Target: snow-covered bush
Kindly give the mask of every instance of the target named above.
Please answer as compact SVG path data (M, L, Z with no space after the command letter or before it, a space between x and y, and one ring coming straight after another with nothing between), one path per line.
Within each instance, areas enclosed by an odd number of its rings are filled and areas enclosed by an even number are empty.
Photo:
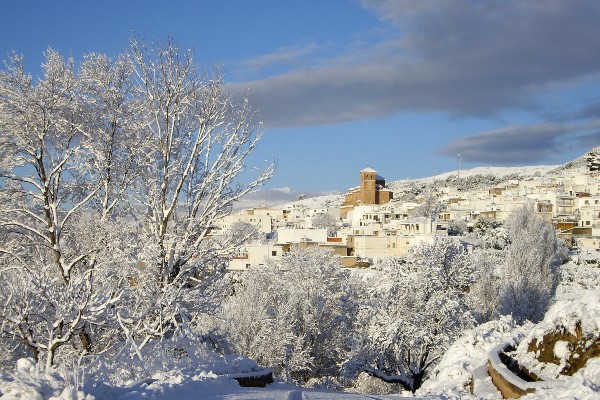
M485 247L501 250L509 244L508 234L500 221L484 218L479 218L473 227L473 233L484 241Z
M22 358L17 361L16 366L12 372L2 372L0 375L0 393L4 399L12 399L45 400L45 399L58 400L94 400L93 396L87 395L68 378L55 369L44 372L39 370L39 367L33 359Z
M493 249L479 249L471 255L472 260L475 270L475 281L470 288L468 298L472 311L476 319L481 323L489 321L498 317L502 290L503 272L502 264L504 260L504 252Z
M437 220L440 212L445 208L445 204L439 201L439 200L434 194L428 193L424 198L420 204L420 205L409 211L409 217L425 217L430 218L433 220Z
M352 328L352 304L348 275L332 251L311 246L306 249L296 249L284 255L279 263L268 263L265 267L252 269L245 272L241 279L241 283L234 287L234 293L222 308L223 328L236 352L243 354L272 369L279 376L288 376L297 381L305 382L309 379L332 375L337 376L348 345L348 333Z
M557 268L568 258L565 244L558 236L553 226L548 222L539 217L531 205L526 205L512 212L505 224L510 242L505 255L502 292L500 303L500 312L504 314L512 313L516 320L520 321L529 320L535 322L541 320L550 303L558 282Z
M339 226L338 222L335 217L330 214L326 213L322 213L312 216L312 227L317 229L322 228L326 228L328 236L332 237L336 235L337 231L339 230Z
M350 359L347 365L349 372L364 371L387 382L400 384L407 390L413 391L420 387L428 372L437 362L449 345L465 330L474 324L466 302L466 296L473 279L473 268L458 239L439 237L431 244L421 244L413 248L405 260L394 262L381 270L381 274L369 282L361 296L361 307L358 318L356 334Z
M451 219L453 220L449 221L448 228L448 234L451 236L461 236L468 232L468 227L467 222L461 219Z
M354 381L352 385L351 390L360 393L378 394L382 395L393 394L397 394L403 390L402 386L397 383L389 383L381 379L374 377L369 374L365 372L361 372Z

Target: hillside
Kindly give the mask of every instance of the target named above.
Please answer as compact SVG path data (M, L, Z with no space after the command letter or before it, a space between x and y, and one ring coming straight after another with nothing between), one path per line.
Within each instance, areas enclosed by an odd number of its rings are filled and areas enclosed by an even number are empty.
M568 358L575 359L586 356L581 349L576 350L576 345L590 349L597 349L600 345L600 303L598 303L598 292L600 288L600 268L595 266L570 262L561 267L561 280L556 293L554 304L548 311L543 321L535 325L529 322L518 326L511 317L507 316L478 326L466 334L451 346L435 369L430 380L426 382L419 393L423 395L435 395L445 398L500 398L489 377L483 379L479 386L484 389L487 378L487 394L484 390L474 397L471 392L472 380L477 373L476 369L487 364L490 350L502 343L510 343L518 347L515 357L532 372L535 372L546 380L553 380L551 388L538 389L535 394L529 394L526 398L575 398L594 399L599 397L600 371L600 360L598 353L593 354L572 373L559 373L560 369L565 367ZM564 333L560 338L551 340L550 333L563 332L574 332L578 330L583 331L585 339L573 344L567 342ZM543 363L536 359L536 354L551 354L550 360ZM537 342L537 353L527 352L535 338Z
M580 168L586 168L591 171L596 171L600 170L600 146L592 148L592 149L576 159L559 166L555 169L550 172L553 173L560 173L568 170Z
M565 172L577 169L586 168L591 171L600 171L600 146L597 146L579 157L562 165L547 165L508 167L481 166L470 169L460 170L460 181L457 170L447 172L424 178L399 180L387 182L387 186L394 192L395 198L411 200L415 196L425 192L429 189L450 188L459 188L463 190L481 189L495 186L511 180L524 180L536 178L550 178L558 176ZM337 195L316 196L292 202L286 205L302 205L309 208L318 208L335 207L343 204L343 194ZM393 171L387 171L387 174L393 174Z

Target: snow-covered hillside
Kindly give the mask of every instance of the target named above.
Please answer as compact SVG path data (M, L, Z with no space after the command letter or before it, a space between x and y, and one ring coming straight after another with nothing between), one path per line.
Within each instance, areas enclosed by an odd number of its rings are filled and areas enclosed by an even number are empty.
M570 170L589 167L595 165L600 169L600 146L592 149L576 159L561 165L541 165L506 167L482 166L469 169L460 169L461 188L466 189L475 187L494 186L511 179L523 179L558 176ZM388 181L387 186L393 190L396 197L407 191L412 191L416 187L426 187L430 185L439 186L456 186L458 182L459 170L454 170L423 178ZM285 205L300 205L310 208L336 207L343 203L343 194L334 194L330 195L309 197L305 199L292 202ZM386 171L388 175L393 175L395 171Z
M559 330L561 326L574 331L578 323L584 327L583 331L596 338L597 346L600 332L600 268L584 264L580 265L571 262L561 266L561 280L556 293L555 303L548 311L543 321L535 325L529 322L518 326L511 317L507 316L478 326L458 340L448 350L433 372L432 376L422 387L418 394L455 398L502 398L492 384L489 376L479 385L485 389L476 395L471 394L470 386L476 369L486 365L489 352L496 346L503 343L520 344L517 354L519 361L528 364L531 372L538 372L538 376L546 376L548 368L552 368L556 371L565 366L549 363L543 365L530 359L532 353L527 353L528 343L535 337L540 342L544 333ZM550 398L600 399L600 358L590 359L587 365L572 376L560 376L560 383L549 389L540 390L534 394L529 394L527 398L545 399ZM557 345L554 353L565 356L567 352L560 353ZM538 371L542 366L547 370L545 374Z
M460 178L466 178L478 175L486 176L487 175L492 175L500 179L512 175L518 175L523 177L544 176L560 166L554 165L540 165L538 166L501 167L490 167L486 166L482 167L477 167L470 169L460 170ZM444 180L452 176L458 176L458 170L451 171L425 178L411 180L424 183L432 183L439 180ZM406 180L402 180L400 181L394 181L400 183Z

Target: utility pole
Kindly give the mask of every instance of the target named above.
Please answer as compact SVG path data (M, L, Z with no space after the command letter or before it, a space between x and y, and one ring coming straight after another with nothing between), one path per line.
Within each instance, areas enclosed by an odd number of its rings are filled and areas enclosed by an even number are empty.
M458 167L458 179L460 179L461 160L461 156L459 152L457 155Z

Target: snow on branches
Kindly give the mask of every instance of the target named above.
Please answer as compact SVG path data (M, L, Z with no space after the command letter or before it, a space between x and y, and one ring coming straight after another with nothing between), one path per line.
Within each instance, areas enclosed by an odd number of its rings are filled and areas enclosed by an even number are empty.
M407 390L413 391L419 388L427 373L453 341L466 329L472 326L473 321L465 300L469 286L472 282L473 268L458 239L437 238L432 244L422 244L414 248L404 260L390 260L382 270L382 274L369 284L365 294L366 299L360 312L358 326L365 328L357 333L353 359L349 364L350 368L358 371L362 370L387 382L400 384Z
M213 76L197 74L190 52L181 52L172 41L150 48L134 38L129 49L114 59L102 54L86 54L80 68L51 48L46 52L42 75L36 82L25 70L22 57L13 54L0 72L0 194L2 202L0 213L0 272L9 284L0 294L4 307L0 313L4 337L18 337L50 366L56 353L69 342L82 351L105 351L95 345L114 343L118 332L130 331L129 343L138 349L150 340L172 333L196 310L205 306L211 285L222 275L222 258L235 248L233 241L215 240L209 235L219 219L231 211L233 203L265 182L274 172L271 164L252 179L242 175L246 159L261 139L262 129L246 99L236 103L224 88L222 75L216 70Z

